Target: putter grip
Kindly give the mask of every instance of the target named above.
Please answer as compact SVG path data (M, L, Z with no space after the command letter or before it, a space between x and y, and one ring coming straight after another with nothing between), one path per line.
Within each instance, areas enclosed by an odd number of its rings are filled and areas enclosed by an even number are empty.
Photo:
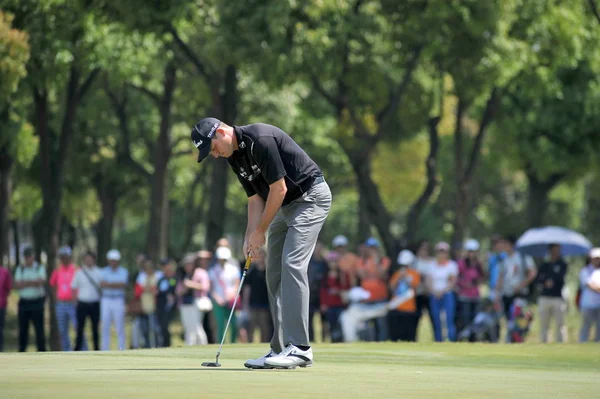
M252 258L249 254L248 257L247 257L244 269L246 272L250 267Z

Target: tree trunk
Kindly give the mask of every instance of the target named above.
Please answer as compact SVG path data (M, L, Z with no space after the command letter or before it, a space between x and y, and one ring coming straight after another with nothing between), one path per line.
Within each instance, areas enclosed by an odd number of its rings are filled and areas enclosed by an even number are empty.
M161 258L166 256L167 248L166 236L168 233L168 226L164 224L168 218L168 207L169 207L167 190L168 166L172 152L171 143L171 111L173 95L176 85L176 74L177 70L174 63L171 62L166 65L164 73L163 92L159 102L159 110L161 117L161 121L159 134L154 146L153 156L154 162L154 172L152 178L151 193L150 219L146 243L146 251L149 257L156 262Z
M206 226L205 245L208 248L212 248L218 239L224 236L226 221L226 205L227 189L229 177L229 167L228 162L224 159L217 159L212 162L210 197L210 204ZM237 86L238 84L236 68L232 65L228 65L225 70L224 85L224 93L220 94L221 85L218 81L212 88L212 105L214 116L229 125L233 125L236 121L238 109L238 103Z
M427 183L425 188L420 196L411 207L407 215L406 230L404 238L405 245L414 244L416 241L420 216L438 184L437 173L437 158L439 145L438 125L441 117L434 117L429 120L428 126L430 151L426 161L427 179Z
M117 207L117 197L111 184L103 184L99 182L96 185L97 194L101 204L101 217L96 227L97 245L97 263L100 267L106 265L106 254L112 246L112 236L113 228Z
M380 196L378 188L371 176L370 159L358 159L350 157L350 161L355 172L357 179L359 194L363 200L367 211L371 221L376 228L383 242L386 252L388 256L395 256L398 250L398 243L391 231L390 227L391 217L387 211Z
M9 208L12 191L11 171L12 169L13 159L10 155L7 147L5 146L0 149L0 264L4 264L4 257L9 255Z
M371 236L371 226L369 213L367 205L368 198L359 191L358 228L357 230L358 234L359 242L362 243Z
M20 258L20 239L19 224L17 220L14 219L10 221L12 229L13 235L13 240L15 251L15 261L14 265L19 265L21 261Z
M566 175L562 173L557 173L552 175L544 181L539 180L535 173L529 170L525 172L528 180L527 220L530 226L533 227L542 227L544 224L545 218L549 203L549 195L552 190Z

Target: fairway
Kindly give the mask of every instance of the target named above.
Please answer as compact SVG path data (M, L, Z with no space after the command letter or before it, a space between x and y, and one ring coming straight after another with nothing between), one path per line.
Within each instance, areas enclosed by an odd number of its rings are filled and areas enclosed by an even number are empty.
M585 398L598 397L600 371L600 345L519 345L447 344L363 344L315 345L315 366L309 369L252 371L243 368L243 360L264 352L265 345L226 345L221 358L222 368L214 369L200 367L202 361L214 361L216 346L112 352L1 354L0 359L0 384L3 398L112 398L123 397L160 398L340 398L443 397L477 398L501 397L546 398L550 396L562 398Z

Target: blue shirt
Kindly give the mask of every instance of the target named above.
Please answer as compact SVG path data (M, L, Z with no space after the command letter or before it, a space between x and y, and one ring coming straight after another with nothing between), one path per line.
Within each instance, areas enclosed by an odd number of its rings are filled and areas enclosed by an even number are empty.
M113 270L110 266L104 267L101 272L101 282L113 284L115 283L128 284L128 271L124 268L120 266ZM102 291L102 298L125 298L125 289L103 288Z
M502 261L506 258L506 253L503 252L498 254L496 253L491 253L489 256L488 262L489 282L489 286L490 290L495 290L499 276L500 265Z
M580 309L595 309L600 308L600 293L596 292L587 286L589 280L592 274L595 270L592 265L588 265L580 271L581 296L580 301Z

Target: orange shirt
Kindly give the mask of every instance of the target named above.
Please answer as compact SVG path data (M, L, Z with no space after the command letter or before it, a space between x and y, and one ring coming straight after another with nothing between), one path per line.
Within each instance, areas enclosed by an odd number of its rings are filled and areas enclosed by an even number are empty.
M391 262L388 257L381 257L378 264L373 257L365 259L363 258L359 258L357 264L357 269L361 278L361 287L372 294L367 302L384 301L388 299L388 287L387 287L385 275L390 266Z
M339 258L338 263L340 270L346 272L349 277L352 285L356 280L356 273L357 265L359 258L354 253L350 252L346 252Z
M396 310L403 312L407 312L411 313L416 311L416 300L414 296L412 298L406 301L397 307ZM410 287L414 290L419 286L420 282L420 277L419 273L415 270L409 268L405 270L407 274L412 277L410 283ZM390 286L395 288L399 281L401 273L401 269L393 274L390 280Z

